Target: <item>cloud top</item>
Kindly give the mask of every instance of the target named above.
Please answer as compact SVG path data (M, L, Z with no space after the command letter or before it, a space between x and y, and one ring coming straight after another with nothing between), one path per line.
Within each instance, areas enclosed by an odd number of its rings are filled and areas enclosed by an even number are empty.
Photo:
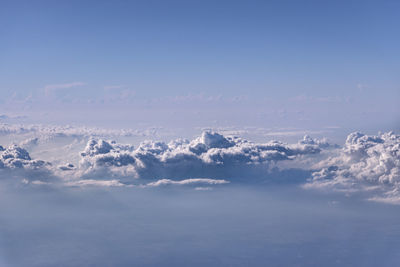
M392 192L391 196L393 197L393 190L397 192L400 188L400 136L390 132L374 136L365 135L359 132L354 132L347 137L345 145L338 155L330 157L329 159L318 164L319 170L313 173L313 178L309 187L330 188L341 190L369 190L373 186L379 185L378 189L383 189Z
M38 169L43 168L48 165L50 165L50 163L40 160L33 160L30 156L27 150L14 144L5 149L0 145L0 169Z
M169 178L211 177L215 178L241 176L246 175L246 171L253 172L259 168L259 175L267 175L269 164L279 161L289 161L303 155L318 154L322 148L329 146L326 142L306 137L298 143L290 145L275 141L262 144L253 143L237 137L227 137L211 131L204 131L201 136L191 141L179 139L169 143L150 141L143 142L135 149L130 145L123 145L110 141L90 139L81 155L80 166L86 176L94 177L127 175L136 178L152 179Z

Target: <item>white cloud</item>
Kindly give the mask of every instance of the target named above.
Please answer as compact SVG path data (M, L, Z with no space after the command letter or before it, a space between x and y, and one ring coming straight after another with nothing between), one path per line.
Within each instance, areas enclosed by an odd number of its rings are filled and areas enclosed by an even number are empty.
M119 130L99 128L94 127L76 126L69 125L65 126L53 125L31 124L14 124L0 123L0 135L14 135L33 134L38 135L29 140L26 140L26 142L32 142L36 138L44 139L51 138L57 136L85 137L103 137L110 138L118 136L152 136L156 134L159 129L157 128L150 128L145 130L127 129L119 129Z
M45 95L48 96L55 90L62 89L66 89L71 88L78 87L86 85L86 83L82 82L70 82L72 83L54 84L47 85L44 87L45 93Z
M196 187L195 190L198 191L210 191L214 188L210 187Z
M325 132L323 131L316 131L298 130L293 130L291 131L274 131L265 133L264 136L294 136L314 134L321 134Z
M206 131L199 137L191 141L185 140L176 140L169 143L148 141L142 142L136 149L129 145L121 145L114 142L93 139L89 141L85 149L81 154L80 168L83 172L83 177L103 177L124 175L133 178L155 179L160 178L178 178L183 179L193 177L210 177L214 178L227 177L242 177L248 175L255 174L263 176L268 175L269 167L278 161L289 161L301 156L317 154L324 148L330 146L327 142L306 137L298 143L290 145L275 141L262 144L258 144L236 137L226 137L214 132Z
M24 181L36 182L31 184L38 184L42 182L44 183L48 181L57 179L52 169L52 164L49 162L41 160L32 159L27 150L19 146L14 144L5 149L0 145L0 176L1 180L7 180Z
M400 136L391 132L372 136L356 132L349 135L342 149L322 139L314 139L308 136L294 144L288 144L277 141L271 141L264 143L254 143L242 138L222 135L212 131L205 131L198 137L192 140L180 139L169 142L145 141L136 146L109 141L94 136L94 134L120 133L86 128L37 126L27 127L8 126L3 124L0 131L13 137L34 132L37 136L5 148L0 145L0 170L4 177L18 177L22 180L26 179L31 184L50 183L71 186L127 186L152 187L167 185L194 185L200 188L216 184L224 184L229 182L260 183L305 183L303 187L321 190L342 192L346 194L363 192L365 199L390 203L400 203ZM40 157L53 150L39 141L52 134L63 136L84 136L88 138L75 138L68 146L82 146L89 139L83 151L78 154L78 147L68 150L68 156L61 154L57 160L52 160L53 156L45 157L48 161L33 159L27 149L34 148Z
M385 199L392 202L396 199L400 199L399 188L400 190L400 136L391 132L378 135L379 136L369 136L358 132L354 132L348 136L344 147L340 153L316 165L319 170L314 172L312 182L306 186L312 188L327 188L340 191L351 191L355 192L362 191L367 191L371 189L383 190L384 194L379 196L370 198L382 201Z
M88 179L86 180L82 180L67 182L65 184L66 186L77 187L97 186L98 187L122 187L127 186L118 180L114 179L110 180L96 180Z
M28 151L19 146L14 144L10 146L6 149L0 146L0 169L39 169L44 168L50 165L50 163L40 160L33 160L29 155Z
M63 89L75 87L86 85L86 83L82 82L70 82L72 83L57 84L47 85L46 84L45 89L51 89L49 90L56 89Z
M177 181L177 180L166 179L162 179L155 182L148 183L146 186L149 187L154 187L170 185L187 185L200 184L211 185L226 184L230 182L228 181L219 179L199 178L193 178L189 179L186 179Z

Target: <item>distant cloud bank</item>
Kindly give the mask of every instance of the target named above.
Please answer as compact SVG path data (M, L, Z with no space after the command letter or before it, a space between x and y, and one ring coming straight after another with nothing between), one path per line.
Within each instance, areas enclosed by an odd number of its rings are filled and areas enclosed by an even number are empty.
M0 171L3 177L12 177L26 184L39 185L57 184L63 186L83 187L92 186L112 187L129 186L149 187L172 186L205 186L209 187L231 183L258 183L279 182L284 184L293 181L300 182L304 188L309 189L350 193L368 193L367 199L400 204L400 136L390 132L372 136L356 132L349 135L343 147L336 146L323 139L314 139L307 136L293 145L277 141L270 141L263 143L255 143L233 135L228 136L212 131L205 131L198 137L192 140L178 139L168 143L157 141L143 141L137 146L112 141L98 137L99 129L61 127L57 128L37 127L27 128L3 124L0 132L4 135L20 135L34 131L37 137L6 147L0 146ZM45 155L46 151L39 149L53 133L58 138L74 136L74 141L67 146L72 148L86 138L87 142L82 151L71 149L77 162L69 162L67 155L62 161L64 152L60 149L61 160L43 160L33 159L26 148L34 146L40 151L39 155ZM103 136L117 134L122 132L102 132ZM129 134L144 134L137 131Z

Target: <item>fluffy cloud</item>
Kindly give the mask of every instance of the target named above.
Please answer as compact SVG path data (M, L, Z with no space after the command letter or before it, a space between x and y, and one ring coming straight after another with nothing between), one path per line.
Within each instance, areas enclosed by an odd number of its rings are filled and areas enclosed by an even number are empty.
M378 135L379 136L370 136L357 132L348 135L345 145L338 155L330 158L318 164L319 170L313 173L312 182L305 187L324 188L330 188L342 191L363 191L379 189L384 191L384 195L388 198L393 199L399 196L400 182L400 136L391 132ZM373 197L373 199L387 199L383 196L381 197Z
M32 184L44 183L49 180L54 180L55 182L56 177L51 169L52 167L51 163L42 160L38 160L32 159L27 150L19 146L14 144L5 149L0 145L0 177L2 180L6 180L10 181L12 180L19 181L24 183L28 180L28 183L32 182ZM13 178L10 180L8 178Z
M205 131L199 137L192 140L178 139L170 142L144 141L137 146L120 144L114 141L109 141L91 137L77 158L61 157L51 163L46 161L33 159L25 148L34 144L41 145L36 137L16 145L12 145L6 148L0 146L0 170L4 177L19 177L31 184L58 184L77 187L95 186L110 187L128 186L153 187L168 185L210 186L232 182L259 183L305 183L304 187L347 192L367 192L368 199L393 203L400 203L400 136L390 132L374 136L365 135L357 132L349 135L343 147L339 149L325 140L319 140L306 136L296 144L288 144L276 141L270 141L266 143L254 143L244 139L232 136L225 136L212 131ZM47 147L44 151L39 150L38 156L49 152Z
M35 170L36 169L41 169L51 164L41 160L33 160L29 155L28 151L14 144L5 149L0 145L0 169L31 169Z
M259 145L237 137L227 137L211 131L206 131L199 137L191 141L185 140L176 140L169 143L148 141L141 143L136 149L129 145L121 145L114 142L93 139L89 141L85 149L81 154L80 168L83 172L83 177L116 177L123 176L148 179L173 178L207 177L218 178L236 178L255 174L259 176L267 176L272 163L279 161L289 161L304 155L318 154L321 150L330 145L325 141L315 140L307 136L297 144L290 145L275 141Z

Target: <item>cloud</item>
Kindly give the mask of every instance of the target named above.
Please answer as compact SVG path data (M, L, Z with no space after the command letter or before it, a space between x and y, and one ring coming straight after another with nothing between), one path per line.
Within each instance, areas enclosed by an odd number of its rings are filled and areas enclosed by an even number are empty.
M131 179L136 178L150 179L171 178L186 179L192 177L201 177L222 178L226 177L239 178L247 177L252 175L267 176L270 169L279 161L290 161L305 155L312 155L320 153L321 149L330 146L326 141L313 139L307 136L296 144L291 145L275 141L262 144L258 144L236 137L227 137L211 131L204 131L201 136L191 141L179 139L169 143L149 141L142 142L136 149L130 145L123 145L110 141L91 139L81 154L80 169L83 177L118 177L123 176Z
M149 187L154 187L170 185L191 185L195 184L195 185L199 184L208 185L212 185L225 184L229 183L229 181L223 180L204 178L193 178L189 179L186 179L177 181L168 179L162 179L155 182L148 183L146 186Z
M22 115L13 115L5 114L1 114L0 116L0 120L5 121L16 120L25 119L29 117Z
M204 178L190 178L192 179L177 180L165 179L161 179L157 181L145 184L141 184L135 185L122 183L120 180L116 179L106 180L84 179L81 180L67 181L62 185L72 187L88 187L92 186L97 187L133 187L146 188L168 186L174 185L183 186L198 186L195 188L212 188L210 187L197 187L200 185L204 186L205 185L211 186L214 185L228 184L230 181L223 180ZM49 183L38 181L30 181L26 180L25 183L30 183L38 185L47 184Z
M304 95L301 95L288 99L293 102L306 103L339 103L343 102L348 101L348 100L341 97L325 96L327 97L317 97Z
M0 135L16 135L33 134L36 136L26 140L27 144L33 142L36 143L41 140L35 140L35 138L43 139L47 139L57 137L63 137L67 136L72 137L103 137L110 138L115 137L142 136L151 136L156 134L159 128L150 128L145 130L127 129L121 129L117 130L92 127L78 126L67 125L65 126L53 125L31 124L14 124L0 123Z
M46 182L50 180L58 180L54 173L52 169L52 164L49 162L41 160L32 159L28 151L21 147L17 145L13 144L7 148L0 146L0 176L1 180L13 180L21 182L28 181L32 182L36 180L36 184L40 182Z
M400 136L390 132L372 136L357 132L350 134L342 148L332 144L324 139L314 139L307 135L296 143L290 144L272 140L264 143L256 143L231 135L225 135L209 130L205 131L194 140L177 139L168 143L148 140L140 143L136 146L110 141L94 136L99 131L91 129L68 127L54 128L48 127L26 128L13 126L4 131L14 137L33 132L38 136L7 147L0 146L0 171L3 177L15 177L19 181L27 180L31 185L52 184L77 187L96 186L109 187L118 186L155 187L170 185L193 185L200 188L207 188L215 184L238 183L269 184L303 184L303 188L342 192L346 194L362 194L365 199L390 203L400 203ZM47 153L58 153L46 145L44 150L40 150L46 135L54 134L62 136L74 136L79 134L88 138L75 139L68 146L62 140L63 147L72 146L68 154L52 155L46 157ZM49 161L33 159L27 150L32 148L36 151L35 155L45 156ZM84 149L78 153L78 147L84 145Z
M294 136L314 134L321 134L325 132L323 131L316 131L298 130L293 130L291 131L274 131L265 133L264 136Z
M70 82L72 83L54 84L47 85L44 87L45 93L45 95L48 96L50 95L52 91L60 89L66 89L71 88L78 87L86 85L86 83L82 82Z
M40 160L33 160L30 156L27 150L14 144L5 149L0 145L0 168L5 169L40 169L45 167L51 165L50 163Z
M19 146L24 147L24 148L27 147L38 145L39 142L39 138L37 137L31 137L33 138L29 138L24 140L19 143Z
M68 164L62 165L58 167L60 170L65 171L69 171L76 170L76 168L73 164L69 163Z
M86 180L82 180L67 182L65 184L66 186L77 187L85 187L89 186L104 187L121 187L126 186L126 185L115 179L111 180L96 180L88 179Z
M372 189L376 190L384 192L378 196L369 198L373 200L382 200L386 199L387 202L392 202L400 200L400 196L399 192L400 186L400 136L390 132L374 136L365 135L359 132L354 132L348 136L345 145L339 154L317 164L318 171L314 171L312 181L305 187L312 188L326 188L340 191L351 192L368 191Z

